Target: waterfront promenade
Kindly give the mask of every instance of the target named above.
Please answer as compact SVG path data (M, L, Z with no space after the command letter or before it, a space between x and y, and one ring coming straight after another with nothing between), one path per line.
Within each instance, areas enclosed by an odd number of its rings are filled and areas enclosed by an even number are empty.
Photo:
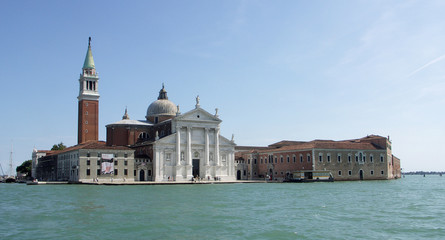
M98 185L176 185L181 184L179 185L190 184L226 184L247 183L265 183L269 181L249 180L225 181L212 181L214 180L209 181L205 180L199 181L164 181L160 182L146 181L140 182L142 181L133 181L129 182L123 181L107 181L103 180L96 182L79 182L57 181L51 181L47 182L43 181L35 182L27 182L27 185L50 185L71 184L75 184ZM274 182L276 181L271 181Z

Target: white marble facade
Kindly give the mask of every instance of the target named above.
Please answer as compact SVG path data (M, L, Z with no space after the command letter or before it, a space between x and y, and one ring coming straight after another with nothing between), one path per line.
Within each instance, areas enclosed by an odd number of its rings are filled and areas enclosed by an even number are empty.
M207 180L212 180L219 179L222 181L235 181L234 160L235 146L233 139L229 140L220 135L220 125L221 121L217 114L213 115L202 109L197 101L196 108L184 114L179 114L172 119L172 134L163 138L156 140L153 145L153 165L154 181L186 181L196 177Z

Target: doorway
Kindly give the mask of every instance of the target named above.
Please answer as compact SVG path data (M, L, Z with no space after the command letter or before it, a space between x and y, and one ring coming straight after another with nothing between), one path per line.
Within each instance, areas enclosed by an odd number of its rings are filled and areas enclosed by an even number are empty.
M139 181L145 181L145 171L144 170L140 170L139 175Z
M363 170L361 170L359 171L360 179L361 180L363 180L364 176L363 178Z
M238 170L237 173L237 180L241 180L241 170Z
M192 161L192 165L193 169L192 171L193 177L199 177L200 167L200 160L198 159L194 159Z

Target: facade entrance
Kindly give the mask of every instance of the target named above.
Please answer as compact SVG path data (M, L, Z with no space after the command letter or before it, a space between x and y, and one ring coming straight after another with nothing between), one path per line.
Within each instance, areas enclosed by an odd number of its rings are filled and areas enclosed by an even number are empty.
M199 177L200 169L200 160L198 159L193 159L192 162L192 168L193 166L192 171L193 177Z
M144 170L140 170L139 175L139 181L145 181L145 171Z
M360 176L360 180L363 180L364 176L363 178L363 170L360 170L359 174Z
M241 170L238 170L237 173L237 178L235 179L240 180L241 180Z

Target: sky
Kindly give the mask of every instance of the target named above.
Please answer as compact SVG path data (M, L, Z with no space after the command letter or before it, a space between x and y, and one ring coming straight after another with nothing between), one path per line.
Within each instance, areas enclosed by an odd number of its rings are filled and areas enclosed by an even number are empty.
M202 1L25 1L0 0L0 79L1 85L0 162L5 174L9 171L10 152L12 148L13 169L31 157L33 147L43 151L62 141L68 147L77 144L77 99L79 88L78 82L88 46L88 36L92 37L92 48L96 69L99 74L99 116L100 140L106 140L105 125L121 120L126 106L131 119L144 120L148 105L155 100L164 82L170 100L179 105L182 113L194 109L195 97L199 94L201 107L211 113L217 108L222 121L221 134L230 139L233 133L238 145L264 146L283 140L310 141L316 139L344 140L364 137L373 134L391 138L393 155L400 158L403 171L445 171L445 156L436 151L444 146L445 124L445 1L375 0L307 1L287 0L269 1L265 0L247 1L228 0Z

